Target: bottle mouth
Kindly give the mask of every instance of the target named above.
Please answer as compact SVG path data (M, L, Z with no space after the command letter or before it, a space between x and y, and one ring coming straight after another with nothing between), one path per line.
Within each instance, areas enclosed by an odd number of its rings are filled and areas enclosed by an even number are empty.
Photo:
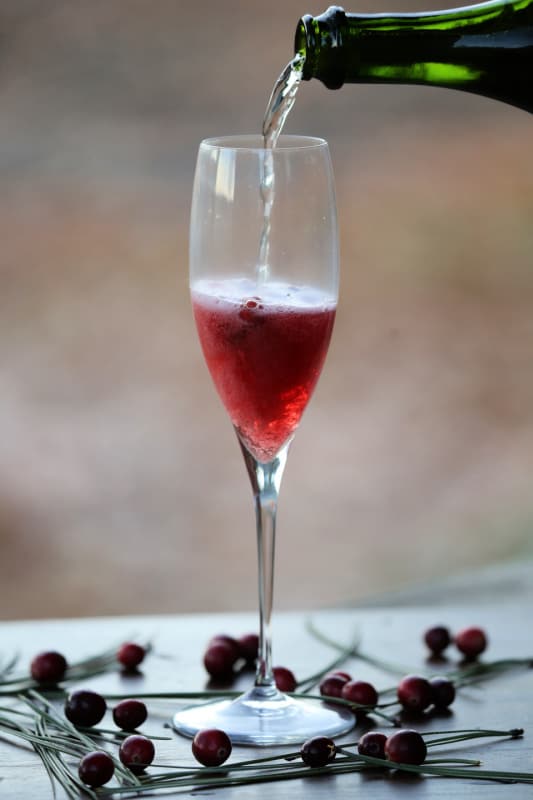
M300 55L303 59L302 79L308 81L313 77L311 67L311 55L315 50L315 39L313 27L314 18L309 13L300 19L296 29L294 43L294 55Z
M295 32L294 53L303 56L302 80L308 80L318 77L328 89L340 89L344 83L345 69L341 27L345 20L345 14L344 9L338 6L330 6L324 13L316 17L308 14L302 17L299 21Z

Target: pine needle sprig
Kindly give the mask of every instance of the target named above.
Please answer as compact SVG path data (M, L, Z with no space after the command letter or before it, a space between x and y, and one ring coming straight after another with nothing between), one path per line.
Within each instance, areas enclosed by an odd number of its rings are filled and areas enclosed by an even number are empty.
M357 656L359 646L361 639L360 635L356 635L348 647L342 647L340 655L328 663L325 667L309 676L298 682L297 687L300 692L305 693L310 692L322 679L325 675L344 665L346 661Z
M27 695L23 695L18 699L34 712L31 724L23 724L17 720L11 720L5 714L0 717L0 732L19 738L31 745L41 759L49 777L59 783L70 798L79 800L81 790L96 800L97 794L83 784L76 773L66 763L63 757L68 756L79 761L85 755L96 750L96 741L100 738L97 730L95 738L77 728L59 713L44 696L32 690ZM125 787L142 787L142 781L109 752L114 763L115 774Z
M382 707L387 707L392 704L387 703L382 705L381 704L376 706L360 704L341 697L332 697L325 695L318 695L307 693L301 693L289 693L289 697L302 698L324 702L333 705L340 705L353 711L354 712L358 711L362 712L369 713L382 719L397 728L396 720L381 710ZM395 703L391 705L397 705Z
M62 756L69 751L60 751L49 748L44 745L40 744L33 747L40 757L50 779L54 796L55 796L55 785L54 778L61 785L68 797L74 800L79 797L79 793L86 790L89 797L96 798L96 794L82 783L72 770L68 768ZM49 741L53 734L43 718L36 719L36 731L42 736L44 741ZM76 756L80 759L84 753L83 750Z
M360 660L383 671L394 675L401 676L413 672L413 669L406 667L375 657L363 652L358 646L352 647L344 645L320 631L312 620L306 621L306 628L311 635L319 641L342 653L345 660L352 658Z
M533 667L533 658L527 657L525 658L511 658L485 662L481 661L466 665L456 670L446 673L446 677L454 682L455 686L458 688L479 683L486 680L499 677L501 675L510 671L516 671L524 669L529 669Z
M80 791L93 800L114 795L134 796L173 789L214 788L257 784L323 775L337 775L378 768L399 770L418 774L455 778L470 778L506 782L533 783L533 773L486 770L479 769L480 762L476 760L443 756L430 759L420 766L406 765L363 756L356 752L350 752L349 748L356 748L357 742L349 742L338 747L338 756L334 761L322 768L307 767L301 763L299 750L255 759L248 759L214 768L174 765L158 766L159 772L136 776L113 757L118 785L102 787L95 791L82 784L77 774L65 761L66 757L78 760L86 753L95 749L95 737L90 733L78 729L58 712L47 698L37 692L30 692L19 699L34 716L30 725L27 721L29 711L13 714L14 719L7 719L14 709L5 709L0 716L0 730L21 738L32 746L41 759L51 781L60 785L70 800L79 799ZM519 738L524 734L521 728L514 728L507 730L495 730L466 729L430 732L426 736L427 746L433 748L480 738L494 737ZM114 733L102 729L100 735Z
M429 747L446 744L451 744L471 740L478 738L496 737L516 739L521 738L524 734L523 728L516 728L505 731L474 729L468 729L452 731L432 731L427 735L432 736L437 736L441 735L441 738L426 740L426 746Z
M533 773L480 769L480 760L442 756L433 758L436 748L489 737L518 739L523 735L523 729L497 730L470 729L447 731L431 731L425 735L426 746L432 749L432 757L419 766L396 763L359 755L355 742L338 745L336 759L320 769L302 764L300 751L244 760L214 768L185 765L152 765L150 772L137 776L124 766L110 751L111 746L118 746L128 733L103 727L77 728L53 705L53 697L63 698L69 683L121 668L116 659L116 647L72 664L60 686L48 691L43 690L27 675L12 676L18 659L14 657L0 664L0 694L11 696L18 707L0 706L0 737L32 747L41 760L53 787L61 786L70 800L79 800L80 792L92 800L115 795L135 796L173 789L217 788L267 783L275 781L359 772L370 769L393 770L450 778L465 778L504 782L533 783ZM336 651L336 656L326 666L303 679L292 696L320 702L329 702L372 713L388 723L395 723L383 710L396 702L380 702L377 707L362 706L341 698L328 698L313 693L313 689L325 675L351 659L358 659L387 672L402 676L413 671L368 655L360 650L360 638L356 637L346 645L335 641L310 622L307 627L313 636ZM113 759L117 784L93 790L84 785L71 763L96 749L105 749ZM446 674L457 687L466 686L500 675L507 671L533 666L532 659L503 659L493 662L472 664ZM230 699L242 694L234 691L105 694L107 701L135 697L140 699L204 701L222 697Z
M294 763L300 756L300 752L290 752L258 759L251 759L213 768L169 765L163 768L171 771L147 775L143 780L142 789L127 787L102 787L98 795L131 794L181 788L220 788L330 775L361 772L369 769L396 770L422 775L451 778L465 778L504 782L533 783L533 773L486 770L479 769L480 760L450 757L433 758L417 766L364 756L347 748L357 746L355 741L338 747L338 757L324 767L307 767L300 762ZM480 735L516 738L519 728L506 731L476 731L447 731L449 743L453 743L460 737L465 741Z
M63 679L58 686L53 687L49 693L64 693L63 685L82 681L113 671L119 671L121 667L116 658L118 646L107 649L98 654L84 658L69 665ZM27 673L12 676L14 665L18 662L19 658L15 656L0 668L0 696L12 696L33 690L39 690L44 691L43 687ZM151 642L141 644L148 654L152 649Z
M50 704L46 698L36 692L30 692L31 697L23 697L24 701L29 705L44 722L51 724L55 737L58 731L62 734L69 740L73 740L86 753L92 752L95 748L93 739L90 736L79 729L65 717L58 713L56 709ZM127 782L131 782L135 784L140 784L139 779L117 759L113 758L115 766L115 774L119 776ZM32 702L33 697L38 702Z
M4 663L0 662L0 682L8 679L8 677L13 671L15 667L18 662L19 658L18 654L15 654Z

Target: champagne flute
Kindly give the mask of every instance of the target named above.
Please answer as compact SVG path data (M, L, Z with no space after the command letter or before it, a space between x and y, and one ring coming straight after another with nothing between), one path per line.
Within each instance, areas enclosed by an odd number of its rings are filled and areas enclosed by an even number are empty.
M179 711L174 717L174 728L190 737L203 728L222 728L234 743L261 745L300 743L315 735L331 736L344 733L354 725L354 715L342 707L286 696L276 688L272 670L270 627L273 597L274 549L278 495L289 446L318 379L326 355L334 321L338 291L338 240L333 176L328 146L324 140L297 136L281 136L275 149L265 149L259 135L204 140L200 145L193 192L190 237L190 281L192 305L201 345L212 379L237 433L255 499L259 581L259 649L254 687L237 699L212 702Z

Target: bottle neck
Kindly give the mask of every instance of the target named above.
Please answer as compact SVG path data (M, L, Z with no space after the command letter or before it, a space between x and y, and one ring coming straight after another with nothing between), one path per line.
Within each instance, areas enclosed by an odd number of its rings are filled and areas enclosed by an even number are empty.
M303 79L319 78L330 90L340 88L345 82L386 83L415 83L466 89L498 97L498 86L482 92L484 81L493 82L494 61L504 51L506 72L529 73L533 40L533 0L494 0L486 3L443 11L397 14L350 14L335 5L318 17L305 16L299 21L295 37L295 51L304 57Z

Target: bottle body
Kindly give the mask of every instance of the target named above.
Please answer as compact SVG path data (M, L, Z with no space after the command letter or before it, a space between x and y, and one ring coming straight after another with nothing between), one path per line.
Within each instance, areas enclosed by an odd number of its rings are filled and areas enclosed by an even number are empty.
M334 5L319 17L305 16L299 21L295 37L295 51L304 57L303 79L319 78L329 89L339 88L345 83L393 83L430 85L467 91L500 100L533 113L533 0L494 0L481 4L438 12L395 14L351 14Z

